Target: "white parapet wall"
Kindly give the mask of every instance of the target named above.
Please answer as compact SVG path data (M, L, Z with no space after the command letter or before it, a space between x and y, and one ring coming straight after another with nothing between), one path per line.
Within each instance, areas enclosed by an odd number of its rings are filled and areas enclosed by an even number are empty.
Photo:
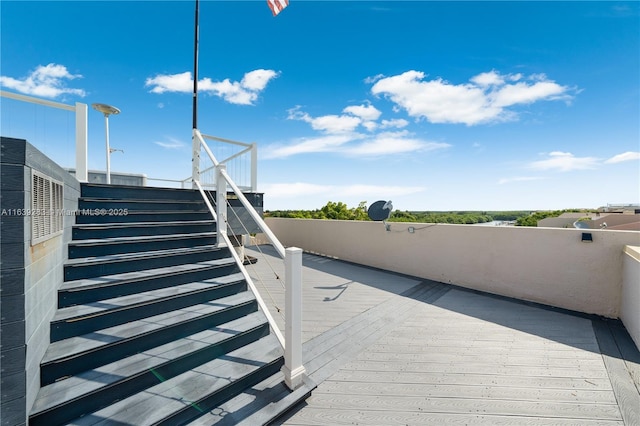
M621 296L621 302L620 317L630 335L639 349L640 347L640 246L626 246L624 252L625 254L623 262L623 282Z
M284 245L299 247L307 251L361 264L432 280L591 314L614 318L620 318L622 297L624 248L628 245L640 245L640 232L629 231L561 229L555 228L511 227L410 223L391 223L389 232L380 222L269 218L265 221ZM582 232L591 233L592 242L582 242Z

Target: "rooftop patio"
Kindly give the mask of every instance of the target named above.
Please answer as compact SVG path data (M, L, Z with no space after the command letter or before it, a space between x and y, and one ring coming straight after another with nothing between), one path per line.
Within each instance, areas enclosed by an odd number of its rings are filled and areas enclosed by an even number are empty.
M311 396L278 424L289 425L368 424L515 424L640 425L640 354L619 321L609 320L428 281L305 253L303 260L303 360L309 376L318 386ZM258 246L246 251L259 260L248 269L276 319L283 329L284 292L280 281L279 265L270 246Z

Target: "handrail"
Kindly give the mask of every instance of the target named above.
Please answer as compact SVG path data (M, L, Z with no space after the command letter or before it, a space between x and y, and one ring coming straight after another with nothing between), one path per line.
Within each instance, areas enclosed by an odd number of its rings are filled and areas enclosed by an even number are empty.
M251 151L251 147L249 147L223 160L221 160L221 163L225 163L238 157L239 157L244 154Z
M250 147L253 145L251 144L245 143L222 138L209 135L203 135L200 133L202 137L202 138L206 138L211 139L218 141L237 145L241 146Z
M56 108L72 111L76 110L75 106L70 105L58 102L42 99L20 94L0 90L0 96L12 99L41 105Z
M227 183L233 190L236 195L252 218L267 237L278 253L284 260L285 256L285 248L269 228L247 199L242 192L232 180L224 169L219 172L223 176Z
M158 178L150 177L146 177L147 182L144 186L155 186L153 185L149 185L149 181L171 182L174 183L180 184L180 189L184 189L186 184L192 179L191 177L184 179L179 180L175 179Z
M223 168L219 171L243 205L247 210L252 218L265 234L283 260L285 257L285 250L282 244L268 227L264 221L255 210L255 209L247 199L239 188ZM203 136L198 129L194 129L194 134L199 140L201 149L203 148L213 163L215 167L219 166L221 164L213 154L204 140ZM201 187L199 180L193 180L199 188ZM217 140L232 142L221 138L216 138ZM241 144L239 142L234 143Z
M286 385L292 390L298 388L303 382L303 378L306 370L302 362L302 340L301 286L302 278L302 250L294 247L285 248L269 228L226 171L226 164L219 162L209 148L198 130L193 128L194 141L193 146L193 186L198 189L217 224L218 245L222 246L222 240L230 250L257 302L264 313L273 331L284 350L284 365L282 369ZM228 184L257 225L267 237L285 263L285 339L244 265L244 261L234 249L227 232L227 186ZM200 182L199 160L202 147L215 166L216 199L216 210L212 205ZM252 143L252 162L256 159L256 145ZM255 173L251 178L254 185Z
M258 304L263 311L273 331L281 345L285 348L285 341L284 337L279 329L275 320L271 314L266 303L264 302L243 263L244 259L241 259L234 249L231 241L226 233L219 233L217 238L221 237L224 239L225 243L230 249L230 253L238 265L248 285L255 296ZM199 181L195 181L195 183L215 221L217 221L217 215L206 194Z
M247 188L254 192L257 191L257 145L254 143L246 143L218 137L203 134L197 129L193 129L193 165L192 176L196 175L200 175L214 168L219 164L226 164L233 160L237 159L246 154L250 154L249 165L250 163L250 184L241 186ZM216 141L244 147L241 151L237 152L222 160L218 160L212 152L205 140L210 139ZM200 149L204 149L206 153L213 162L213 167L209 167L203 171L199 170L200 164Z
M76 153L75 166L75 178L81 182L88 182L88 109L87 104L76 102L75 106L25 95L0 90L0 97L3 97L29 103L66 110L75 113L75 145Z

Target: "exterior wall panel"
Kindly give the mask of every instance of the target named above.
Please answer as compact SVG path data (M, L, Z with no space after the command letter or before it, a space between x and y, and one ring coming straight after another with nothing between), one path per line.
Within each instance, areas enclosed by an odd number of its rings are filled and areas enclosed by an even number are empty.
M64 230L61 234L32 246L31 237L31 215L15 215L15 210L31 210L31 177L33 169L63 184L63 212L76 210L81 186L76 179L24 140L2 137L0 144L0 210L5 212L0 218L0 330L2 338L0 373L2 397L0 411L3 424L14 425L25 424L28 412L39 390L39 364L49 344L50 331L49 322L55 313L57 301L56 292L63 281L63 263L67 260L66 244L71 238L71 228L76 218L72 215L63 217Z

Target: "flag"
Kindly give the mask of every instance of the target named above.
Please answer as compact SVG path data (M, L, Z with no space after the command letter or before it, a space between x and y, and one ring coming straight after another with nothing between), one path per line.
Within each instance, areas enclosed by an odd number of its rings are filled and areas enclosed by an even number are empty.
M267 3L272 12L273 16L277 15L289 4L289 0L267 0Z

